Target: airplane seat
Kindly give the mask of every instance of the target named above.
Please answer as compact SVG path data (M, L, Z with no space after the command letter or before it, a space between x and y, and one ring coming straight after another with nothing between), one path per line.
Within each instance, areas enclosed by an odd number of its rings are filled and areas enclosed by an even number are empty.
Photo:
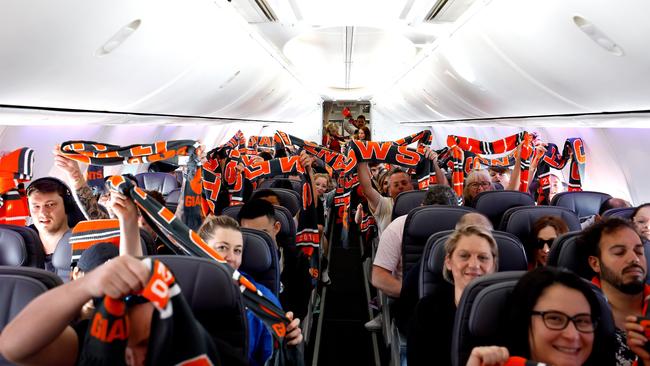
M299 193L302 191L302 184L300 181L287 178L274 177L272 178L266 179L262 182L258 188L275 188L290 189Z
M0 299L4 299L5 301L0 302L0 334L6 325L30 302L35 298L50 289L61 284L61 280L55 275L42 269L22 267L12 267L0 266ZM0 355L0 365L13 365Z
M230 272L224 265L209 259L186 256L169 255L151 256L151 258L161 260L173 273L184 297L192 310L195 317L203 326L214 340L224 365L247 364L248 356L248 334L246 313L241 294L238 287L233 281Z
M178 182L175 176L171 174L159 172L147 172L141 173L135 175L138 187L140 187L146 190L157 191L161 193L166 200L169 193L173 190L179 187Z
M56 275L58 275L62 280L65 283L70 281L72 253L71 245L69 241L73 232L68 231L60 240L52 256L52 265L54 266Z
M551 206L565 207L575 212L580 219L598 214L601 204L611 198L611 195L602 192L584 191L574 191L572 192L562 192L555 195L551 201Z
M465 365L474 346L499 344L502 339L497 336L502 335L499 331L506 327L508 297L514 288L517 282L526 272L522 271L513 271L486 275L471 281L464 290L457 308L452 335L451 357L452 365ZM475 318L479 308L484 318L480 319ZM485 328L489 326L493 328Z
M27 254L27 261L22 265L29 267L44 268L44 263L45 255L43 246L36 230L27 227L12 225L4 225L0 225L0 230L5 229L11 230L21 235L24 241Z
M506 345L508 334L508 320L510 297L519 279L526 272L509 272L489 275L481 277L471 282L464 291L459 304L454 324L451 353L452 365L465 365L473 348L477 346L500 345ZM615 327L612 314L605 297L599 289L593 287L594 291L599 302L600 308L598 327L599 334L609 339L614 339Z
M531 195L523 192L507 190L496 190L494 191L486 191L479 193L476 199L475 209L489 218L495 228L499 227L500 222L503 215L509 208L523 206L534 206L535 202Z
M180 196L181 192L181 187L173 189L166 195L165 200L165 207L169 209L170 211L175 212L178 206Z
M244 241L244 249L241 262L240 271L249 275L257 282L266 287L278 297L280 292L280 268L277 249L271 238L267 233L258 230L242 228L242 232Z
M281 226L280 231L276 236L277 246L285 248L295 248L296 230L296 226L293 217L287 208L280 206L274 206L276 219L280 222ZM227 207L223 210L223 214L231 217L237 220L237 217L242 205L235 205Z
M18 233L8 229L0 229L0 265L7 266L24 266L28 259L28 256L26 246L23 237Z
M429 205L414 208L409 212L405 222L402 243L402 272L404 277L420 259L427 241L430 236L440 231L454 229L456 224L464 214L475 211L470 208L462 206Z
M293 217L298 214L302 206L302 200L301 195L297 192L293 190L281 188L268 188L278 195L281 206L287 208L290 212ZM256 199L256 191L254 191L250 199Z
M399 193L394 202L391 221L400 216L406 215L413 209L421 205L426 195L427 191L425 190L414 190L410 191L404 192Z
M426 248L423 253L418 286L419 297L421 298L429 294L438 283L445 281L443 277L445 254L444 244L453 231L449 231L446 235L432 236L427 242ZM497 244L498 252L498 272L526 271L528 268L528 264L525 251L521 242L513 234L494 230L492 234Z
M616 208L610 209L606 211L603 213L603 217L615 217L627 219L632 219L632 215L635 209L635 207L627 207L623 208Z
M523 206L508 209L504 214L501 222L499 230L511 233L518 237L523 244L528 240L534 224L538 219L544 216L557 216L564 220L570 231L581 230L580 221L576 213L569 209L564 207L554 206Z

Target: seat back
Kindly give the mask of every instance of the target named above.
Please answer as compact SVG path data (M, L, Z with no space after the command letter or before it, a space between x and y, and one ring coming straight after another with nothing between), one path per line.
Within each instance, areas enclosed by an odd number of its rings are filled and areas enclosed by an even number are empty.
M0 225L0 229L9 229L21 235L24 241L27 254L26 262L22 265L29 267L44 268L44 260L45 256L44 249L37 231L28 227L12 225Z
M495 190L491 191L485 191L478 194L475 204L475 209L489 218L495 228L498 228L502 217L505 212L512 207L529 206L534 206L535 204L534 199L527 193L517 191L505 190Z
M52 264L55 269L55 273L61 278L64 283L70 280L72 253L71 245L69 241L72 235L72 231L67 231L64 235L60 240L52 256Z
M24 266L28 259L26 247L23 237L18 233L12 230L4 228L0 228L0 265L7 266Z
M293 190L300 193L302 189L302 185L300 181L295 180L287 178L270 178L265 180L260 184L259 188L278 188L289 189L289 186Z
M277 245L284 248L291 248L295 247L296 231L295 223L289 210L281 206L274 206L276 220L280 221L281 227L280 231L276 236ZM223 210L223 214L231 217L237 220L237 216L240 210L242 205L229 206Z
M51 273L41 269L22 267L12 267L0 266L0 299L4 299L0 304L0 334L4 328L29 302L49 289L61 284L60 279ZM0 365L14 365L6 360L0 354Z
M421 205L426 195L427 191L425 190L414 190L410 191L404 192L399 193L394 202L391 221L400 216L406 215L413 209Z
M616 208L610 209L606 211L603 213L603 217L617 217L627 219L632 219L632 215L635 209L635 207L626 207L622 208Z
M167 195L173 190L179 187L178 182L175 175L159 172L146 172L144 173L140 173L135 175L136 180L138 186L146 190L156 191L160 192L167 200Z
M608 194L600 192L586 191L574 191L570 192L562 192L555 195L551 201L551 205L554 206L564 207L569 209L576 213L579 218L587 217L593 215L598 214L601 204L612 197Z
M433 205L427 206L416 207L409 212L405 222L402 241L402 267L404 276L408 273L413 266L419 261L427 241L431 235L440 231L454 229L456 224L464 214L475 211L470 208L462 206L452 206Z
M511 233L518 237L520 241L525 242L532 232L533 224L541 217L550 215L560 217L567 225L570 231L581 230L580 221L574 212L569 209L564 207L546 206L526 206L522 207L516 207L509 209L504 213L499 230Z
M165 207L172 211L173 212L175 212L178 206L180 196L182 188L175 188L170 191L165 198Z
M418 287L420 298L425 296L430 293L437 284L444 280L442 274L444 270L445 250L444 246L447 240L453 231L449 231L442 235L432 236L428 241L422 257L422 266L420 270L419 287ZM492 231L492 235L497 243L498 253L498 272L522 271L526 271L528 267L527 259L523 245L514 235L505 232L497 231Z
M518 280L526 272L511 272L485 276L473 281L466 287L460 300L454 323L454 329L452 333L452 365L465 365L473 348L477 346L500 345L505 346L505 341L512 335L507 334L510 306L510 298ZM615 327L610 309L606 299L600 290L594 287L594 291L599 302L600 308L597 336L602 339L614 340ZM594 351L606 356L613 353L612 350L603 349ZM604 342L607 347L611 342ZM603 364L610 363L603 360Z
M268 234L262 231L242 228L244 247L240 271L249 275L257 282L266 287L277 296L279 296L280 290L280 270L278 254L276 245Z
M280 205L288 209L292 216L294 216L299 213L302 203L301 195L297 192L293 190L281 188L269 188L279 196ZM254 191L251 197L251 200L256 198L256 191Z
M162 261L173 273L184 297L192 310L195 317L212 337L216 344L224 365L237 364L243 359L248 359L248 350L247 319L240 291L233 281L229 270L224 265L208 259L186 256L164 255L150 257Z

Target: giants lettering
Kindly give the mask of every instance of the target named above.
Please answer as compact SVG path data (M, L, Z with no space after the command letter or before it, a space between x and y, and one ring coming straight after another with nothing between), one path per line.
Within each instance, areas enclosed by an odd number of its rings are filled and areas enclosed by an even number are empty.
M202 201L200 196L186 196L184 202L184 207L189 207L200 206Z
M104 177L103 173L95 171L88 171L87 174L87 178L88 180L103 179Z
M127 340L129 333L129 323L127 317L114 319L114 320L110 325L108 319L103 318L100 313L96 313L93 319L90 330L91 336L103 342L110 343L116 339L121 340Z
M578 162L582 164L586 163L586 156L585 154L583 141L580 139L575 139L573 142L573 149L575 153L575 157Z

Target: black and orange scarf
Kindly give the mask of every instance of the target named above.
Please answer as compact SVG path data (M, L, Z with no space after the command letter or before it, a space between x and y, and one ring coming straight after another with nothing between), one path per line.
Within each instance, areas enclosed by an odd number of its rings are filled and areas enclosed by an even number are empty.
M579 138L568 138L565 143L561 154L557 145L550 143L547 146L547 150L538 165L537 176L539 180L539 186L537 192L537 204L549 204L548 200L550 187L550 168L561 170L565 167L567 163L570 163L570 170L568 188L569 191L581 191L586 162L586 156L583 139Z
M114 245L119 249L120 239L120 231L119 220L115 219L101 219L97 220L88 220L79 222L72 230L72 234L69 240L72 249L71 266L75 267L83 252L98 243L110 243Z
M0 158L0 224L8 224L20 226L26 226L29 215L29 210L26 196L24 190L19 189L19 185L32 180L34 159L34 150L30 148L24 147L13 151L1 157Z

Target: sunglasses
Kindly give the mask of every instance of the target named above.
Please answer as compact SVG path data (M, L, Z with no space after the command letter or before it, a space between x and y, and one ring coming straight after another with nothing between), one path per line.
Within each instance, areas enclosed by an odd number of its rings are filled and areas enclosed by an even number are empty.
M537 248L540 249L544 247L544 245L548 245L550 249L555 239L554 238L550 239L546 239L546 240L537 238Z

